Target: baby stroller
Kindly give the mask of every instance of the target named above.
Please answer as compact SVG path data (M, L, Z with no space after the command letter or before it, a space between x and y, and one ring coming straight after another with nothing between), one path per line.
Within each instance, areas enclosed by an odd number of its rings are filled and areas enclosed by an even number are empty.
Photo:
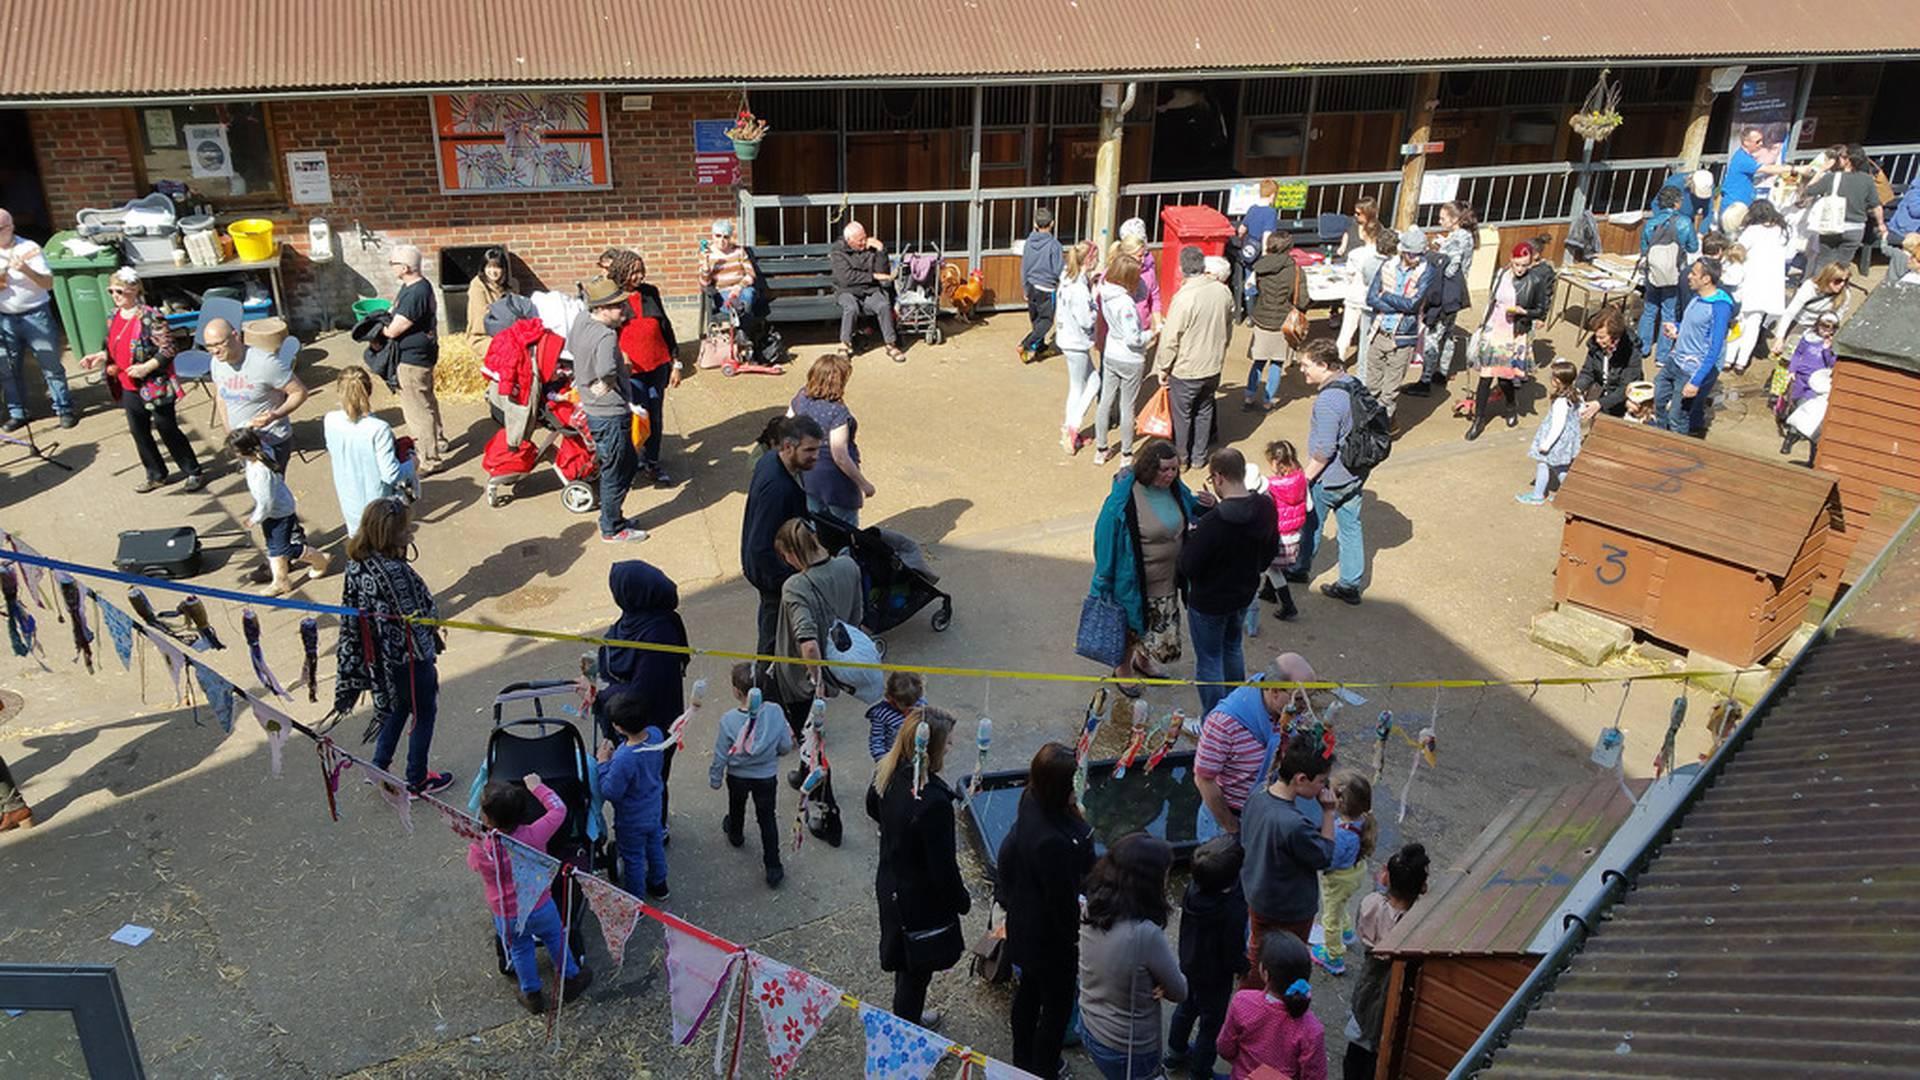
M598 508L597 467L592 436L573 394L571 365L559 357L565 339L546 328L536 316L517 320L495 334L482 371L490 383L485 397L502 428L488 443L483 454L483 468L489 475L483 494L490 508L511 502L513 486L542 469L540 463L552 450L551 467L560 480L563 506L573 513L586 513Z
M610 867L610 850L598 810L595 764L578 729L564 717L545 713L543 699L559 696L576 699L579 691L576 679L520 682L507 685L498 692L493 704L494 724L474 786L470 810L477 813L478 797L488 778L515 781L534 772L561 798L567 809L567 820L549 841L547 852L572 868L591 873ZM583 894L568 881L555 885L556 904L563 904L569 935L569 948L577 959L585 956L582 916L586 906ZM498 934L490 933L500 973L513 978L513 970ZM505 719L509 707L524 715L519 719Z
M815 534L831 553L848 553L861 568L865 617L861 624L875 635L900 625L937 599L941 606L931 617L930 624L937 633L949 628L953 609L952 597L937 587L938 577L926 563L920 544L903 534L875 526L856 530L827 515L812 515Z
M929 345L939 345L944 337L937 324L939 313L940 279L944 259L942 249L935 243L929 251L921 251L912 245L905 246L896 257L893 270L896 284L895 319L896 330L903 334L922 334Z

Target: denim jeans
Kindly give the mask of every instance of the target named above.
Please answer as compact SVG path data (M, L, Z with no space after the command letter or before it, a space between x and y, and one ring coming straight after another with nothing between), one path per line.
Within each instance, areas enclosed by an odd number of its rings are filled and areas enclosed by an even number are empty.
M1245 390L1245 399L1258 405L1277 400L1280 386L1287 362L1286 357L1270 360L1251 360ZM1264 388L1264 398L1260 395Z
M1673 347L1674 340L1666 336L1662 329L1665 323L1678 321L1679 315L1681 286L1650 286L1645 287L1643 308L1637 329L1642 348L1647 351L1642 356L1655 356L1657 360L1664 362Z
M588 426L596 445L595 452L598 465L600 494L599 524L602 536L612 536L627 526L622 507L638 467L638 456L631 442L629 417L624 414L618 417L588 416Z
M1107 1046L1088 1031L1082 1017L1079 1028L1083 1048L1105 1080L1153 1080L1164 1075L1159 1046L1130 1055L1124 1051Z
M1239 682L1245 679L1242 610L1220 615L1205 614L1189 606L1188 615L1196 668L1195 675L1202 716L1210 712L1229 691L1229 687L1207 683Z
M0 390L4 391L9 416L25 419L27 415L27 394L24 371L26 353L32 351L46 381L53 410L56 414L67 415L73 412L66 375L59 356L59 337L54 323L52 303L21 314L0 313Z
M524 928L516 934L508 921L496 915L494 919L496 931L508 945L507 950L522 993L534 993L543 989L537 961L536 942L546 947L557 971L562 969L564 960L564 978L573 978L580 973L578 958L571 955L567 945L567 936L555 902L550 895L529 913Z
M393 689L388 699L391 711L378 716L380 725L374 749L373 764L383 770L388 769L396 753L400 737L409 717L414 721L408 741L408 757L404 780L414 788L425 780L428 770L428 758L437 712L438 681L436 663L430 660L387 664L385 675Z
M810 494L806 498L808 510L811 514L828 516L855 530L859 530L859 509L850 507L834 506Z
M1357 589L1366 569L1366 562L1361 518L1363 481L1357 480L1338 487L1330 487L1316 481L1309 490L1312 506L1302 531L1299 556L1295 565L1300 571L1310 574L1314 554L1319 544L1326 519L1330 515L1334 518L1339 542L1339 583Z
M1714 379L1710 377L1691 399L1685 397L1683 392L1690 375L1670 359L1661 364L1655 379L1655 412L1652 426L1682 434L1691 434L1705 431L1705 410L1710 398Z
M645 895L643 888L662 889L667 883L668 867L664 842L664 829L641 830L632 835L616 834L624 890L637 897Z

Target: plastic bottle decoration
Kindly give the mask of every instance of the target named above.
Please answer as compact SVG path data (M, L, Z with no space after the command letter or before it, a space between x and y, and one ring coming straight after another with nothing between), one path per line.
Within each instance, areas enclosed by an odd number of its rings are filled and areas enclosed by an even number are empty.
M926 776L926 760L928 744L928 724L923 720L916 725L913 742L913 760L912 793L917 800L920 796Z
M1136 704L1131 711L1131 732L1127 746L1113 768L1112 775L1116 781L1124 777L1145 744L1147 728L1147 720L1150 710L1142 704Z
M27 656L33 651L36 633L36 621L21 602L19 582L12 564L0 568L0 595L4 596L5 609L9 640L13 653L17 656Z
M225 647L213 629L204 603L196 596L190 595L181 601L176 610L194 629L195 633L190 642L195 651L204 651L208 649L223 650Z
M71 619L71 627L76 651L75 660L83 662L86 671L91 674L95 671L92 643L95 635L86 624L82 604L82 595L79 583L64 573L55 575L56 587L63 607Z
M1418 737L1419 751L1413 758L1406 783L1402 790L1396 821L1403 822L1408 808L1410 792L1418 769L1424 759L1430 768L1434 766L1437 754L1437 736L1432 726L1421 729Z
M1144 767L1144 772L1151 773L1177 744L1184 731L1186 720L1185 713L1176 707L1167 719L1166 727ZM1150 734L1149 741L1155 742Z
M1260 606L1257 600L1245 609L1242 616L1243 620L1243 632L1246 637L1258 637L1261 629Z
M298 626L303 648L302 679L306 686L309 703L318 702L317 677L318 628L316 619L310 616L302 619Z
M251 608L243 610L241 617L243 635L256 678L266 690L282 698L290 698L285 689L266 663L263 652L261 627L256 613Z
M1605 770L1612 771L1620 768L1624 746L1624 737L1621 728L1610 726L1600 730L1590 757L1591 762Z
M989 716L982 715L977 722L976 737L976 760L968 793L970 798L978 794L986 766L992 739L992 722Z
M598 695L598 684L595 676L596 670L596 653L589 652L581 654L579 662L579 675L575 683L579 699L579 715L584 718L592 718L594 705Z
M760 688L756 686L750 689L747 696L747 720L729 748L730 754L742 754L747 752L756 738L757 721L764 705L764 697Z
M707 684L705 679L698 679L693 686L688 707L670 726L662 745L670 742L678 749L685 749L684 732L691 720L696 716L703 705Z
M1688 706L1684 690L1675 698L1671 707L1669 724L1664 736L1661 749L1654 762L1654 775L1657 780L1672 766L1676 745L1677 734L1684 721Z
M1393 715L1390 710L1382 709L1378 715L1375 731L1376 739L1373 756L1372 782L1378 784L1384 773L1387 743L1393 728Z
M808 810L814 793L826 779L827 769L823 748L826 702L821 698L815 698L803 727L800 747L802 766L805 775L801 783L799 805L795 825L793 847L797 852L804 840Z
M1101 687L1096 689L1087 708L1081 732L1076 744L1076 762L1083 766L1087 761L1095 734L1104 719L1107 702L1107 688Z

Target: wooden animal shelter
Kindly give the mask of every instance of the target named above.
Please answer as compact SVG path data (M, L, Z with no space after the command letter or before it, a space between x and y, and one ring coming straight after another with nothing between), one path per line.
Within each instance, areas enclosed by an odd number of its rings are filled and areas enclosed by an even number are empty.
M1837 335L1832 389L1814 460L1817 468L1838 477L1842 521L1830 539L1823 569L1833 587L1853 583L1920 502L1920 287L1889 284L1876 289Z
M1586 440L1556 499L1567 520L1555 576L1555 599L1607 615L1667 643L1735 664L1749 664L1776 649L1803 620L1814 597L1832 595L1827 546L1841 508L1834 474L1713 447L1703 441L1604 416Z
M1612 772L1559 790L1527 791L1514 798L1453 864L1432 876L1429 889L1373 950L1391 962L1375 1075L1380 1080L1445 1078L1556 941L1559 928L1547 925L1635 805Z

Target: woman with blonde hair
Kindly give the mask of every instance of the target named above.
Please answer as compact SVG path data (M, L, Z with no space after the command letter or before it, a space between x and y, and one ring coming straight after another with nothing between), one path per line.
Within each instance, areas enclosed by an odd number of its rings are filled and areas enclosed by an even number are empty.
M350 535L357 529L367 506L376 500L414 489L414 457L402 463L399 459L391 425L371 413L372 378L363 366L344 369L334 384L341 406L323 417L323 432L341 515Z
M1126 250L1126 240L1108 262L1105 276L1095 294L1095 302L1106 322L1107 332L1101 359L1100 391L1095 419L1096 466L1109 462L1115 450L1109 443L1110 416L1117 402L1119 413L1119 435L1118 450L1123 466L1131 463L1136 402L1146 368L1145 351L1157 334L1142 317L1137 299L1143 271L1140 262Z
M810 368L805 386L792 398L787 416L810 416L827 434L826 445L810 470L801 478L810 513L828 515L857 530L860 510L876 490L861 469L861 455L856 442L858 422L845 402L845 389L853 368L851 358L845 351L834 351L819 357Z
M958 797L940 774L951 740L955 718L938 708L921 704L908 715L888 753L880 760L865 801L868 814L879 824L880 838L875 883L880 929L879 956L882 969L895 975L891 1011L908 1022L931 1028L939 1025L940 1013L924 1008L932 975L957 963L965 946L959 918L970 910L970 895L958 868L954 805Z
M204 475L190 442L179 426L174 412L182 390L173 372L175 349L170 329L159 310L145 303L142 283L133 269L124 266L113 273L108 287L114 308L109 323L105 349L82 358L84 368L104 367L105 380L111 396L121 404L146 478L135 491L144 494L165 485L169 478L153 434L156 430L182 472L184 491L198 491L204 484Z
M1062 352L1069 374L1069 386L1061 433L1062 448L1070 455L1075 454L1084 441L1081 430L1088 409L1099 394L1101 384L1095 376L1092 356L1098 318L1094 296L1099 268L1098 245L1089 241L1065 248L1063 274L1056 295L1055 346Z

